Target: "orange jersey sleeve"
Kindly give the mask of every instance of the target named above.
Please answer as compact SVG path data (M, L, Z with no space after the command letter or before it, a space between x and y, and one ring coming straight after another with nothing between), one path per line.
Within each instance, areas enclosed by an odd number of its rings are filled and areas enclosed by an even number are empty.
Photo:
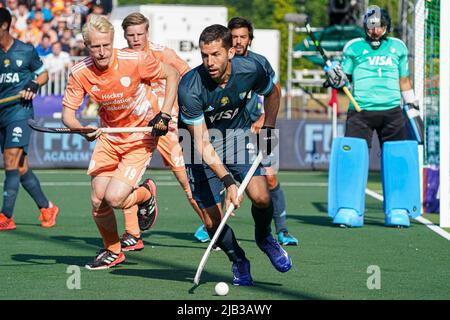
M147 52L138 52L138 66L141 77L142 80L146 82L156 81L160 79L162 74L162 66L161 61L158 60L152 55Z

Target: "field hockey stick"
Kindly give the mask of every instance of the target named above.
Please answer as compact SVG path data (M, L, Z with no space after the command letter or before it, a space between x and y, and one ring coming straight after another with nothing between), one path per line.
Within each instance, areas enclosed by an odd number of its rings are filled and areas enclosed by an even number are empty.
M194 278L194 284L197 285L199 284L201 274L204 268L209 257L213 247L222 231L227 221L231 214L234 210L235 206L231 203L226 212L213 237L203 256L197 269L196 274ZM247 186L256 170L261 162L263 158L262 152L259 152L257 156L245 177L238 189L237 198L239 199L243 194Z
M127 127L105 128L72 128L60 127L56 128L40 126L35 120L29 118L28 125L34 130L41 132L48 133L71 134L86 134L94 132L99 129L104 133L137 133L142 132L144 133L152 131L152 127Z
M324 60L327 66L331 68L332 64L331 60L328 57L320 44L320 43L316 38L312 31L309 23L306 23L306 28L307 32L317 49ZM358 104L349 90L347 86L344 86L342 89L354 106L357 112L361 111L359 104Z
M0 104L2 104L16 100L18 100L23 97L19 94L15 95L1 99L0 100Z

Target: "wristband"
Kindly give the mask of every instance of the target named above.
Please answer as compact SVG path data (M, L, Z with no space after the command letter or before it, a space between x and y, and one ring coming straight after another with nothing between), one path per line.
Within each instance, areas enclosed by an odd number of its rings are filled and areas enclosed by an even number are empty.
M406 104L414 104L416 101L416 99L413 88L409 90L403 91L401 92L402 96L403 99Z
M230 187L231 185L235 185L236 183L232 176L229 174L226 175L220 179L224 184L226 188Z

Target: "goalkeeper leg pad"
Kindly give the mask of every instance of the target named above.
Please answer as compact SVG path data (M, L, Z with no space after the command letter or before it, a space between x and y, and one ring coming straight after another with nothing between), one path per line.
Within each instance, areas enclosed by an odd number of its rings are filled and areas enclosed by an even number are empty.
M369 158L369 153L367 143L365 139L346 137L340 137L333 140L332 150L330 162L328 184L328 214L333 220L333 224L343 225L350 227L361 227L363 224L365 204L365 190L368 176Z
M400 141L385 142L382 149L382 174L384 201L385 223L388 226L409 227L409 222L408 215L413 218L419 217L421 208L420 191L419 160L418 155L418 142L406 140Z

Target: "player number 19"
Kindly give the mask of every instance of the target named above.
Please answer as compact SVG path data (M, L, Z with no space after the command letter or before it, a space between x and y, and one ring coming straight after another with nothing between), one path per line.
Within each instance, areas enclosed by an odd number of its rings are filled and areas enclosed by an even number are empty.
M128 178L129 180L133 180L134 176L135 178L136 173L136 169L132 167L128 166L125 171L124 176Z

